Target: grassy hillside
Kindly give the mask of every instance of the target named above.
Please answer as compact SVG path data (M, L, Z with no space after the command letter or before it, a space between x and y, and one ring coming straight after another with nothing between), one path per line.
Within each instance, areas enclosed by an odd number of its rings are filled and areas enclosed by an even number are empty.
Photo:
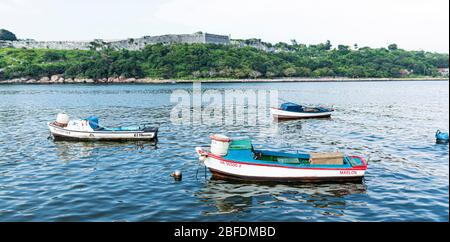
M10 79L20 77L30 77L37 78L58 74L62 74L67 77L100 78L121 76L139 78L143 77L160 78L262 78L285 77L328 77L332 76L349 77L397 77L434 76L438 75L437 68L448 67L449 59L448 54L431 53L420 51L407 51L400 49L395 45L391 45L387 48L381 48L375 49L367 47L356 49L341 45L336 48L331 48L330 42L316 45L288 45L278 46L277 52L264 52L251 47L240 48L233 46L206 44L198 44L150 45L140 51L115 50L89 51L74 50L20 49L5 48L0 50L0 79Z

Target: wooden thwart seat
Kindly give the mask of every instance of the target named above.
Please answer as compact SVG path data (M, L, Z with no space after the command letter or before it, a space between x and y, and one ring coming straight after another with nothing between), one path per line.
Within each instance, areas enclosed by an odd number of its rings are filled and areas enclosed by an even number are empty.
M344 161L344 156L342 153L336 152L332 152L334 153L310 153L310 164L321 165L343 165Z

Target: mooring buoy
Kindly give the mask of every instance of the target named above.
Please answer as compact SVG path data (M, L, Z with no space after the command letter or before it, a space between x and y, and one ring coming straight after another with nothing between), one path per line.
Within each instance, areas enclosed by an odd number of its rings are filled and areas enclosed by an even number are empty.
M181 181L182 177L182 174L180 170L175 170L171 175L174 179L176 181Z

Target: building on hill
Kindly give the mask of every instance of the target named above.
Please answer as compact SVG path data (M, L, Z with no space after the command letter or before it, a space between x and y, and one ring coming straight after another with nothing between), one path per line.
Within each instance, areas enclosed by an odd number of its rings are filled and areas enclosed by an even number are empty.
M449 75L449 68L438 68L438 71L441 76L443 76L448 77Z
M274 48L267 43L263 42L261 39L257 39L253 38L255 39L248 39L244 40L240 39L234 39L230 41L231 44L240 47L245 47L247 46L255 48L259 50L265 51L268 52L274 52L275 50L275 48Z
M156 36L145 36L141 38L135 39L130 38L125 40L111 41L104 41L109 48L117 49L121 49L136 50L143 49L147 45L162 43L163 44L188 43L191 44L195 43L210 44L221 44L225 45L230 44L230 37L223 35L218 35L206 33L195 33L193 34L166 35Z
M157 36L145 36L141 38L130 38L122 40L108 40L96 39L92 41L38 41L29 39L13 41L0 41L0 48L10 47L32 49L51 49L72 50L76 49L78 50L101 49L108 48L117 49L138 50L143 49L146 45L162 43L163 44L186 43L221 44L226 45L230 44L230 37L225 35L220 35L198 32L193 34L172 34Z
M130 50L142 50L146 45L159 44L168 44L185 43L192 44L196 43L205 44L210 44L231 45L239 47L244 47L249 46L267 52L273 52L277 50L273 46L258 39L249 39L245 40L237 39L233 39L228 35L221 35L199 32L191 34L171 34L155 36L144 36L140 38L133 38L114 40L95 39L90 41L38 41L31 39L22 39L15 41L4 41L0 40L0 48L9 48L42 49L75 50L99 50L109 48L117 50L123 49Z
M239 47L252 47L262 51L271 52L278 51L271 44L264 42L260 39L248 39L244 40L240 39L233 39L228 35L221 35L199 32L191 34L171 34L155 36L144 36L140 38L133 38L114 40L95 39L90 41L38 41L31 39L23 39L15 41L0 41L0 48L5 48L10 47L14 48L37 49L79 50L99 50L108 48L118 50L122 49L131 50L142 50L146 45L159 44L168 44L185 43L192 44L196 43L205 44L210 44L231 45Z

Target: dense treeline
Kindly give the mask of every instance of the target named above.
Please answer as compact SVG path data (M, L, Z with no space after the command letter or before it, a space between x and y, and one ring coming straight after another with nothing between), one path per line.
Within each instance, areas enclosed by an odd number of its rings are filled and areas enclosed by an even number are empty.
M67 77L100 78L120 76L142 78L142 77L159 78L254 78L297 77L392 77L415 76L438 76L437 68L448 68L449 60L449 55L419 51L407 51L400 49L394 44L386 48L359 48L340 45L336 48L332 48L331 43L327 42L318 45L286 44L280 43L272 47L277 51L268 52L259 50L252 47L242 47L207 44L196 44L150 45L140 51L114 50L89 51L73 50L66 50L0 49L0 79L10 79L20 77L31 77L36 78L58 74L62 74Z

